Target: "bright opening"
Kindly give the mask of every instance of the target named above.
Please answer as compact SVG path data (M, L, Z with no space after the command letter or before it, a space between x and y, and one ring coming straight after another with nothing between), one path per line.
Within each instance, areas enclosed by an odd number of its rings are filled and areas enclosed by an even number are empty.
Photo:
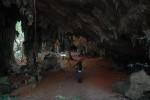
M17 21L15 28L17 32L18 30L19 35L15 37L17 38L15 39L13 48L15 60L17 64L21 65L25 65L26 63L26 59L23 52L23 48L24 36L24 32L22 32L22 30L21 21Z

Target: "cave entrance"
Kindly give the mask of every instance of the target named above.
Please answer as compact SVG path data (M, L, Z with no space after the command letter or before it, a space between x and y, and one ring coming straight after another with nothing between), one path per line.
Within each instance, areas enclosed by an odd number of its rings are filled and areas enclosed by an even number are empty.
M24 35L24 32L22 30L21 21L17 21L15 28L18 33L19 33L16 37L14 41L13 50L15 60L17 64L22 65L26 65L26 60L23 50Z

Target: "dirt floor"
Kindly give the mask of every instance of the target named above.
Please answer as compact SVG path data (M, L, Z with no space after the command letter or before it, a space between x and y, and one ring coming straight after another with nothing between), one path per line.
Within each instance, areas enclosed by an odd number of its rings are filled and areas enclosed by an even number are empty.
M84 68L83 71L83 81L82 83L78 83L75 77L75 75L74 71L66 71L52 72L48 72L45 74L45 78L39 82L36 88L33 88L33 85L27 85L20 88L14 91L13 94L20 94L18 100L128 100L122 97L122 96L115 93L112 93L111 85L115 83L115 82L124 81L126 80L128 76L126 73L120 72L114 72L110 70L110 64L111 62L107 60L101 60L97 58L85 58L84 62L83 63ZM73 56L74 59L78 59L78 56ZM63 97L66 99L61 99L59 98Z

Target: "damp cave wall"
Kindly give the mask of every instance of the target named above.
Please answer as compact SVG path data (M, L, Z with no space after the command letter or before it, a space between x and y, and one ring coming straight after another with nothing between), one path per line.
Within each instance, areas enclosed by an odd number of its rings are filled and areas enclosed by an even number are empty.
M9 70L11 67L10 63L9 62L9 61L14 59L13 50L13 43L15 39L15 36L18 34L16 30L15 31L15 26L17 21L21 19L19 17L18 8L14 5L13 5L10 7L4 7L1 1L0 3L0 21L1 19L0 24L0 75L7 74Z
M20 9L16 4L12 4L8 6L4 6L4 5L1 1L0 4L0 43L0 65L1 69L0 72L0 76L3 75L7 75L11 69L10 61L14 61L13 47L13 43L15 39L15 37L19 34L15 29L16 22L21 20L22 22L22 29L24 33L25 37L25 41L23 43L24 49L24 53L27 58L27 66L30 68L34 66L33 60L34 62L34 56L37 56L37 54L42 48L42 43L46 43L47 47L47 50L51 51L50 50L51 46L53 49L53 44L54 44L57 37L57 29L56 27L49 24L47 28L46 29L39 26L37 21L36 31L36 35L35 32L35 23L33 22L29 26L30 21L32 21L35 19L30 20L27 16L23 15L20 11Z

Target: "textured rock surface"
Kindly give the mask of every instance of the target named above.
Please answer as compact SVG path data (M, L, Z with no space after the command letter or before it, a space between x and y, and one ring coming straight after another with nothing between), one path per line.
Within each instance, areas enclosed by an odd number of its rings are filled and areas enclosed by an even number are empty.
M42 64L42 68L45 70L51 70L55 68L56 66L57 68L57 62L58 64L57 59L57 57L55 56L51 56L49 57L45 57L45 58Z
M130 85L129 90L124 94L131 99L136 100L143 96L143 93L150 90L150 78L143 69L142 71L141 69L141 71L134 73L130 76Z
M124 94L128 91L130 84L126 82L119 82L115 83L112 87L112 91L115 92L119 93L123 95L126 95Z

